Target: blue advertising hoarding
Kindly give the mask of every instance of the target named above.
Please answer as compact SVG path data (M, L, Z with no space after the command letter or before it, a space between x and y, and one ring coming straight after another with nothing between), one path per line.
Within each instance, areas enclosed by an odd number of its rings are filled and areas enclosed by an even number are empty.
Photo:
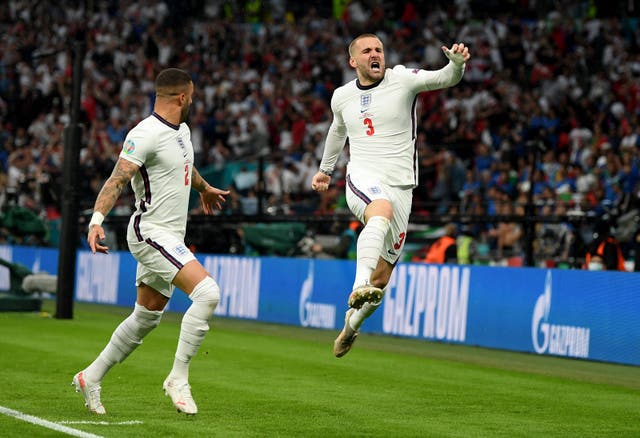
M363 332L375 333L558 356L640 365L640 276L631 273L523 268L509 268L401 263L394 272L381 307L362 327ZM336 330L342 329L347 296L352 288L355 266L353 261L292 258L197 255L200 261L220 285L222 297L214 315ZM80 251L78 255L75 295L77 301L129 306L134 303L136 262L128 252L116 252L106 255ZM0 257L23 264L36 272L56 273L58 252L52 249L1 246ZM184 293L176 292L167 310L184 312L190 303ZM0 268L0 287L9 276Z

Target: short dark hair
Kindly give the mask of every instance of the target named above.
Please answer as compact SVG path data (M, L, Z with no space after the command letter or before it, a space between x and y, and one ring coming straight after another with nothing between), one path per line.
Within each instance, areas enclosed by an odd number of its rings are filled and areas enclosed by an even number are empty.
M168 68L161 71L157 76L155 82L155 90L157 94L170 94L183 91L182 89L190 84L192 80L189 74L184 70L176 68Z

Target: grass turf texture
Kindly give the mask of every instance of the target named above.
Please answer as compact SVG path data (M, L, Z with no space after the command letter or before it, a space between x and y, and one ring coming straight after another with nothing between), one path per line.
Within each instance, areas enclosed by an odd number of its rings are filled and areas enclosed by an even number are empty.
M87 412L82 398L70 385L74 373L87 365L100 351L119 322L131 312L128 308L75 304L74 320L60 320L34 313L0 313L0 406L105 437L248 437L257 436L325 437L342 436L419 437L616 436L640 436L640 367L580 361L365 334L360 336L353 351L339 360L330 354L335 332L219 318L213 320L211 329L191 367L190 382L200 413L193 418L177 413L161 389L162 383L172 364L181 315L167 312L161 324L125 362L114 367L103 381L102 400L108 415L100 417ZM0 436L59 436L63 434L0 414ZM56 303L45 302L43 309L53 313ZM109 425L72 423L86 421L107 421ZM117 424L137 421L143 424Z

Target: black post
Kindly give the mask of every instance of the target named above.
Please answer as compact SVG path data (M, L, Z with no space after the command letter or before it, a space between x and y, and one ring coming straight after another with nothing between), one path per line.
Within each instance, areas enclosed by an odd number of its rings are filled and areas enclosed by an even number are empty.
M263 208L265 191L266 187L265 188L264 173L265 155L261 150L258 157L258 169L257 198L258 206L257 213L258 217L262 218L264 213Z
M533 192L535 180L535 174L538 162L538 156L540 151L544 150L545 146L541 141L531 141L527 143L530 147L531 155L531 166L529 178L529 190L527 196L527 203L525 209L524 231L525 245L525 256L524 265L526 266L533 267L535 263L533 245L535 237L535 207L533 199Z
M76 259L78 243L78 218L79 214L78 195L79 158L82 132L82 128L79 123L82 71L85 49L85 41L79 39L73 42L74 61L73 66L73 83L70 122L64 131L63 191L62 196L62 218L59 251L59 260L57 280L57 295L56 318L63 319L71 319L73 315L73 303L75 282Z

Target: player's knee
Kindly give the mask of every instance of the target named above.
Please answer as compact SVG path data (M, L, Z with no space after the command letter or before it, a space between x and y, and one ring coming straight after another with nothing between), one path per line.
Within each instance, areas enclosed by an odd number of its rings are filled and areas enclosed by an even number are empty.
M202 281L197 284L189 296L193 303L204 304L210 309L210 313L212 314L216 307L220 299L220 289L216 282L210 276L206 276Z
M379 229L386 234L390 227L391 221L390 219L384 216L372 216L367 222L366 227L369 227Z
M149 310L143 306L136 303L134 309L133 314L139 326L145 330L149 331L153 329L159 325L164 311Z

